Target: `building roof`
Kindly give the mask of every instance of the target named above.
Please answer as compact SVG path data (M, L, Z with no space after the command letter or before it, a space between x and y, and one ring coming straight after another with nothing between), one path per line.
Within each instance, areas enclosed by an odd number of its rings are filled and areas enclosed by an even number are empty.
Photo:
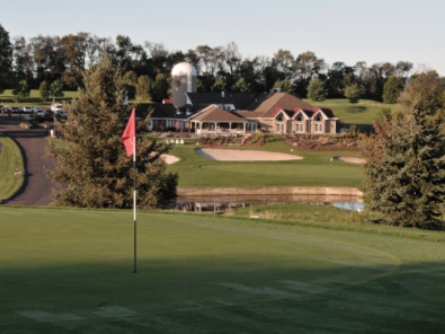
M255 102L254 102L247 107L247 110L253 110L256 112L260 112L262 113L261 117L273 117L276 108L282 109L286 111L294 113L295 108L312 111L315 107L290 94L279 92L281 93L272 93L262 97L262 98Z
M237 110L241 109L245 109L252 103L262 95L261 93L250 93L228 92L223 93L221 92L206 92L202 93L187 93L188 96L193 105L200 104L217 104L221 105L226 104L230 104L234 105Z
M195 117L194 115L191 120L193 121L208 122L232 122L243 123L248 122L239 117L239 115L229 112L215 105L211 105L197 113Z

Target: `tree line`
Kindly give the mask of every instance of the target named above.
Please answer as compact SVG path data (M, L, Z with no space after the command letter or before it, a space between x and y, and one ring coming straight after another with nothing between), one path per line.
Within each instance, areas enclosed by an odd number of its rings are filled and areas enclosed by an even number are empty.
M9 33L0 25L0 87L16 89L17 93L31 89L39 89L43 83L49 95L60 96L64 90L76 90L82 83L82 72L99 62L107 54L114 65L121 64L124 75L124 84L131 97L138 96L159 102L168 95L170 71L177 62L186 61L194 65L198 73L198 91L205 92L233 91L246 92L268 92L274 87L303 98L311 97L310 84L315 78L321 90L311 96L319 95L323 98L340 98L345 96L345 92L352 91L351 95L380 101L384 99L385 84L392 78L396 78L398 85L404 85L411 74L414 65L410 61L384 62L369 64L361 60L352 66L340 61L329 64L310 50L294 56L290 50L279 49L272 57L258 56L251 58L243 57L236 43L232 42L224 46L199 45L186 51L169 51L163 44L146 41L143 45L133 43L129 36L119 35L113 40L108 37L101 37L85 32L60 36L38 36L27 39L23 37L9 38ZM395 103L394 99L385 102Z

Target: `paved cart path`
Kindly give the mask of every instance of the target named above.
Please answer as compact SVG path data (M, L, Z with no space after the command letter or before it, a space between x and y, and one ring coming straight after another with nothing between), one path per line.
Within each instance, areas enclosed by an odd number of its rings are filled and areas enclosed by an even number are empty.
M20 128L19 126L21 119L16 114L11 117L2 114L0 117L0 131L14 140L20 146L24 160L26 174L23 187L11 198L7 202L7 204L14 205L31 205L42 206L50 204L52 201L51 195L52 189L58 187L46 177L44 169L50 169L54 168L54 162L45 155L45 150L49 143L45 138L48 134L49 130L45 129L33 129L29 130Z

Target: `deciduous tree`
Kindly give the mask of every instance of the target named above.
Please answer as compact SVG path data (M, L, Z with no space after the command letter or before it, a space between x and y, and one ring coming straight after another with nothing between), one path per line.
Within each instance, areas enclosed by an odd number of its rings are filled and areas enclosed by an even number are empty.
M26 81L27 80L20 80L14 89L13 88L12 94L16 96L15 97L16 102L19 102L19 100L29 96L31 90Z
M392 104L396 103L398 98L404 87L404 82L403 78L395 76L391 76L385 84L383 90L383 102L388 104Z
M50 86L50 90L51 96L56 97L64 97L63 84L60 80L55 80Z
M313 101L320 102L325 100L327 96L328 92L327 91L324 87L323 83L320 79L316 78L311 80L308 86L308 98L312 100Z
M9 38L9 33L4 29L2 25L0 25L0 92L1 94L9 82L9 76L11 72L12 58L13 52L12 45Z
M361 93L361 89L357 83L355 83L351 85L345 87L344 92L344 96L348 99L350 103L358 103Z
M48 85L46 81L44 81L40 84L39 89L39 93L41 98L43 102L46 102L50 96L51 94Z

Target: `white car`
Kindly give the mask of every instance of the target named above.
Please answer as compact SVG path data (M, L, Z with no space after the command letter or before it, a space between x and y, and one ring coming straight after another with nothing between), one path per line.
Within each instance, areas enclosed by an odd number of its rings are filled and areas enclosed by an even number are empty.
M59 111L64 111L63 106L62 104L58 104L56 103L51 106L51 111L54 111L52 112L57 113Z
M30 113L32 112L32 108L27 106L24 106L19 109L21 111L19 112L26 113Z

